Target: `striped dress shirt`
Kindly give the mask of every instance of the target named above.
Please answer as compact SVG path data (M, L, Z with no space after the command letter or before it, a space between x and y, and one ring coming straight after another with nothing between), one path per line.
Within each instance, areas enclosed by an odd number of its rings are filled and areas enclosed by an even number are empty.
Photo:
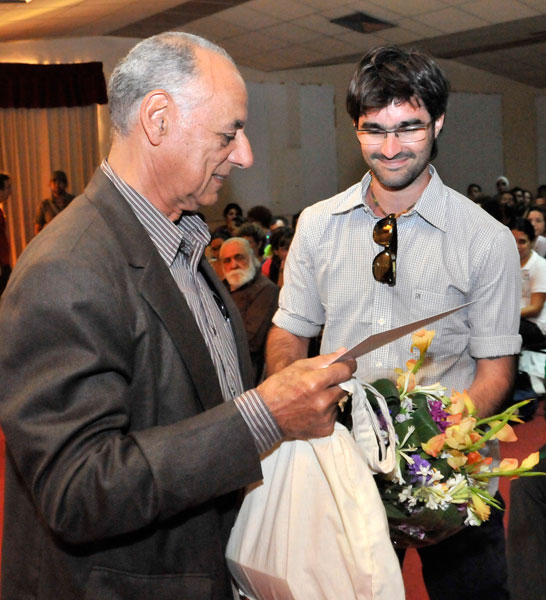
M256 388L244 392L238 361L236 345L230 321L224 313L220 298L211 288L198 268L205 248L210 240L210 233L206 224L196 215L184 214L176 225L145 198L115 174L106 159L101 163L101 169L128 203L147 232L182 293L194 317L208 349L217 374L224 400L235 402L252 434L259 452L265 452L284 436Z

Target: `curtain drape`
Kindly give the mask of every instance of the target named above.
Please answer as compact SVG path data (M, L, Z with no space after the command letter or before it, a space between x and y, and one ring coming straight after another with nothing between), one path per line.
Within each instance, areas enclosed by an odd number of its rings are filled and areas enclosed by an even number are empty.
M49 195L49 179L51 171L60 169L67 173L69 181L68 192L75 194L80 194L100 161L99 150L97 104L82 107L41 109L0 109L0 171L9 171L12 181L12 196L4 208L8 224L12 264L34 235L33 225L36 208L41 199Z
M41 199L49 196L49 176L54 169L67 172L69 183L68 192L80 194L99 162L98 117L98 105L107 103L106 85L101 62L69 64L38 64L0 63L0 79L2 90L0 94L0 171L9 172L12 180L12 197L4 208L8 223L12 265L33 236L33 225L36 208Z
M0 63L0 82L2 82L2 91L0 95L0 108L51 108L63 106L68 107L107 103L106 85L102 69L102 62L90 62L88 63L62 64L46 64Z

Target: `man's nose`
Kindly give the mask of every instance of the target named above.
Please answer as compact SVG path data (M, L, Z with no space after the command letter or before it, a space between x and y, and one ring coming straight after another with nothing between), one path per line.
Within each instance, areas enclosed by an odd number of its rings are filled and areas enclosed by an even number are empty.
M250 143L244 131L241 130L237 132L235 139L236 145L229 157L229 161L236 166L240 168L247 168L253 165L253 155Z
M388 158L391 158L395 156L401 151L402 147L398 137L392 132L388 132L381 146L381 153Z

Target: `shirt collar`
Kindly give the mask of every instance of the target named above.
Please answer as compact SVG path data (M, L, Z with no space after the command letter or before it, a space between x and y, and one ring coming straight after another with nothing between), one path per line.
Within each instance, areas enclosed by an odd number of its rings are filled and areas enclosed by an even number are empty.
M131 207L153 242L164 261L170 267L173 263L179 251L183 253L195 268L196 268L206 246L210 240L210 233L207 226L200 217L190 212L184 212L176 225L171 221L148 200L128 184L114 172L105 158L101 165L101 169L114 185Z
M414 212L418 214L432 225L445 232L446 230L446 190L435 168L431 165L428 166L431 175L431 179L416 204L413 210L406 214L409 216ZM373 212L370 208L364 201L365 196L371 180L371 173L369 170L364 176L360 184L354 186L350 189L345 197L341 199L340 203L332 208L332 215L341 214L358 207L363 207L366 212L373 216Z

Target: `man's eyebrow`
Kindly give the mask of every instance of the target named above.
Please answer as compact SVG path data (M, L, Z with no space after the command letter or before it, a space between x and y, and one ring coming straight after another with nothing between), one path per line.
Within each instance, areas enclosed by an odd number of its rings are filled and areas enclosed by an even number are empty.
M423 120L418 118L414 118L399 122L394 128L395 129L402 127L406 127L416 125L423 125L425 124ZM385 130L384 126L376 122L366 121L359 125L359 129L378 129Z

